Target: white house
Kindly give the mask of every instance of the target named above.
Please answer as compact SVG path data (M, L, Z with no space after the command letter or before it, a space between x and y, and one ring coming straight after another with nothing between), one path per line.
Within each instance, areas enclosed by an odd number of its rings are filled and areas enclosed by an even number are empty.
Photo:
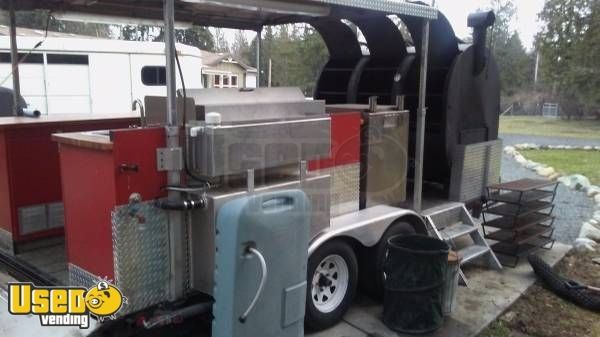
M248 65L229 54L225 53L214 53L202 50L202 55L204 67L203 70L203 83L206 88L257 88L257 69Z

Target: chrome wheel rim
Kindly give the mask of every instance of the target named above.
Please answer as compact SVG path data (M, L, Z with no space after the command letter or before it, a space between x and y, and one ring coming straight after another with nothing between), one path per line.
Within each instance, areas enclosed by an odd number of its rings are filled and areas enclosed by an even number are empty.
M314 306L322 313L329 313L335 310L342 302L347 292L349 279L349 269L345 260L340 255L329 255L322 260L317 266L313 275L311 286L311 295Z

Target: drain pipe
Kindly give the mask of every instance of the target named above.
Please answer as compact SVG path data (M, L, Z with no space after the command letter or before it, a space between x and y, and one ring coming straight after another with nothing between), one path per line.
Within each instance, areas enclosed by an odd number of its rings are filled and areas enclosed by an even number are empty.
M166 67L167 101L167 108L166 145L168 149L181 153L179 141L179 132L176 89L176 79L175 56L176 51L175 40L174 19L175 13L174 0L164 0L164 15ZM181 212L170 210L168 214L169 242L170 250L170 269L169 298L173 301L183 296L185 292L186 268L185 244L181 244L186 238L186 230L184 226L183 215ZM167 173L167 183L171 186L178 186L181 182L181 168L173 166ZM169 202L176 203L180 196L178 192L173 191L169 191L168 198Z

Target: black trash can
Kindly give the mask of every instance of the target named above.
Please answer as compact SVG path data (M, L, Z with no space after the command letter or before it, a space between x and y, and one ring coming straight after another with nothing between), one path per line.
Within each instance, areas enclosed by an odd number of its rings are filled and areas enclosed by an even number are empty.
M385 279L385 289L383 322L391 329L397 332L412 334L422 334L431 332L441 327L443 323L443 302L444 280L448 263L449 246L441 240L419 235L400 236L391 237L388 241L388 251L384 265Z

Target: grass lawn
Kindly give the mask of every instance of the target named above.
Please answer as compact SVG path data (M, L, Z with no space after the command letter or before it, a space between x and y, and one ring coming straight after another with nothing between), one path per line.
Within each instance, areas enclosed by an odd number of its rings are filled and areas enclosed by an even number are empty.
M571 337L600 337L600 314L582 308L557 296L545 288L541 283L537 282L500 317L481 333L479 337ZM600 286L600 266L591 261L595 258L600 257L600 253L588 253L580 255L572 252L559 262L555 269L558 273L572 279L577 280L585 284Z
M539 136L551 136L577 138L600 139L600 120L565 120L539 117L519 116L506 116L500 118L500 132L510 134L534 135Z
M528 159L551 166L557 171L564 175L581 174L589 178L592 183L596 185L600 185L600 151L570 150L522 150L521 153Z

